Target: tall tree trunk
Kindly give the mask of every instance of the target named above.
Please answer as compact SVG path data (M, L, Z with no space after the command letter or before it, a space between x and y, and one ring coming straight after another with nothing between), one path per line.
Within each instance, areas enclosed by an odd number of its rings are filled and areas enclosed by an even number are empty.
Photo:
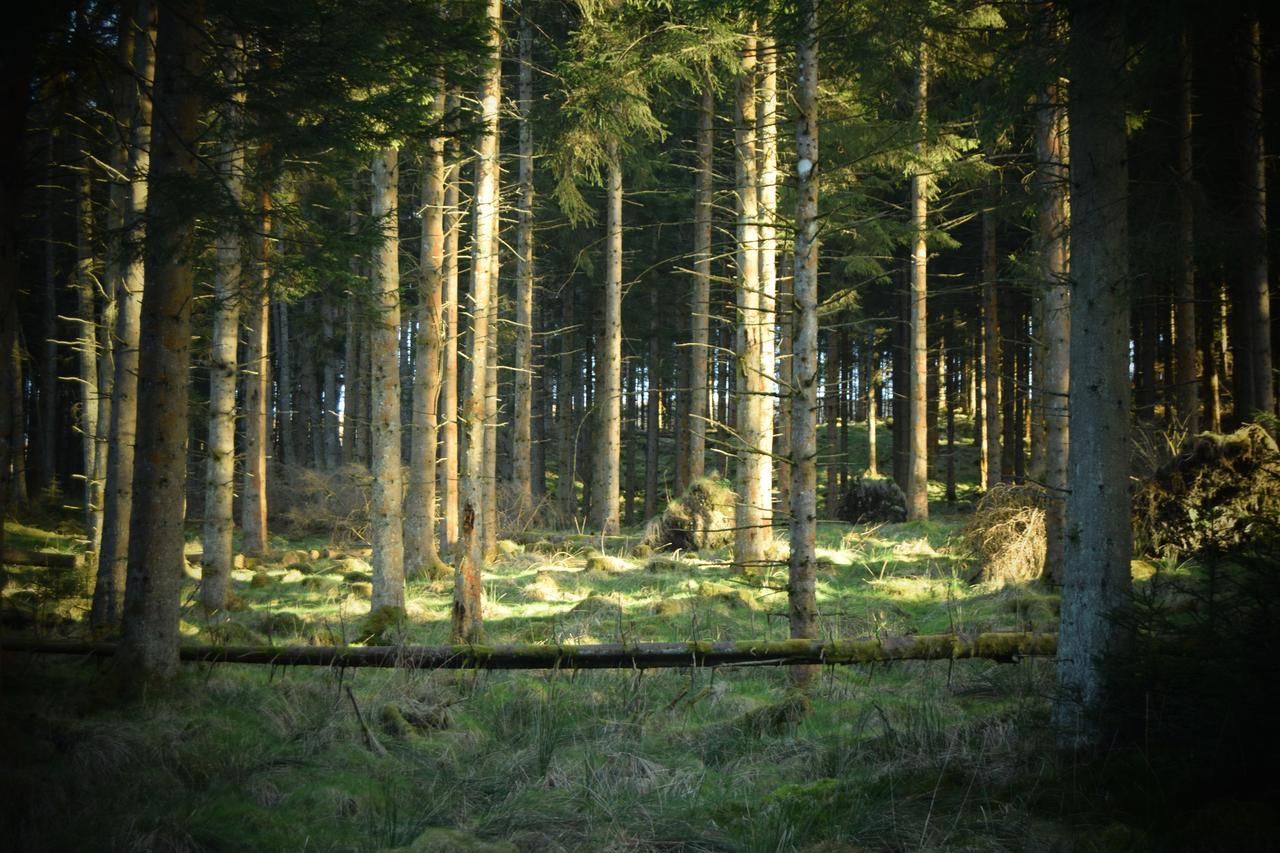
M777 127L778 111L777 76L777 46L773 36L762 36L758 41L760 77L760 107L757 112L757 132L760 155L758 189L760 225L759 229L760 323L763 394L760 398L761 450L764 456L759 467L761 510L766 525L771 525L773 515L774 455L776 402L780 393L777 364L777 341L776 336L778 291L776 222L777 215L778 159ZM767 526L763 534L766 542L772 538L771 529Z
M410 574L441 578L448 572L439 557L436 542L436 474L444 335L443 302L444 220L444 138L434 137L422 162L420 270L419 321L417 344L418 360L413 386L411 463L408 472L408 491L405 510L405 567ZM442 86L436 97L436 110L443 113L445 98Z
M1001 341L997 290L998 260L995 217L993 211L987 209L982 216L983 273L982 298L985 394L984 424L988 461L987 474L984 486L989 490L1002 480L1001 366Z
M927 106L929 72L927 48L922 43L919 47L914 115L917 137L915 154L917 162L911 178L911 205L913 244L911 265L909 355L910 408L908 434L909 448L906 496L908 520L928 519L928 407L927 392L928 354L927 331L927 253L928 177L925 173Z
M97 290L99 285L95 271L93 251L93 234L94 216L89 168L86 163L76 177L77 218L76 265L77 316L79 332L76 348L79 364L79 380L80 402L79 431L81 435L84 486L83 497L86 524L92 546L96 550L100 538L102 515L102 483L96 479L97 433L99 414Z
M1053 716L1062 746L1091 747L1105 743L1111 657L1126 644L1125 620L1114 618L1127 604L1130 587L1131 532L1127 472L1129 450L1127 172L1123 90L1125 53L1123 8L1102 0L1083 0L1071 6L1071 29L1091 37L1072 41L1070 147L1074 155L1071 175L1073 292L1071 326L1070 430L1072 449L1069 462L1067 510L1071 547L1066 553L1057 664L1058 688Z
M445 217L444 221L445 235L443 266L443 300L445 331L445 344L442 383L441 412L443 420L443 438L441 445L443 464L440 471L442 504L442 545L451 554L457 549L459 534L459 471L460 467L458 390L459 386L458 351L460 337L459 314L459 264L458 249L462 218L458 208L460 167L454 155L456 142L450 141L445 143L447 158L444 195ZM446 112L452 113L457 107L457 95L451 92L446 101Z
M485 559L493 559L497 552L498 517L497 512L498 415L499 409L498 384L500 301L499 297L500 277L501 224L500 193L501 178L499 170L497 195L499 207L493 241L493 247L489 260L491 266L489 298L490 333L488 337L488 355L485 374L484 489L482 536Z
M1044 469L1042 481L1034 470L1031 476L1047 486L1045 574L1055 583L1062 583L1066 541L1066 498L1068 485L1070 344L1071 310L1069 271L1069 186L1066 113L1061 82L1055 80L1045 87L1036 117L1036 179L1040 203L1038 230L1040 262L1042 327L1037 331L1044 350L1042 374L1036 375L1039 411L1044 423L1044 446L1038 456ZM1061 43L1054 6L1047 6L1042 10L1044 43L1049 46Z
M818 48L817 0L800 0L800 21L802 28L797 45L797 79L795 96L799 115L796 128L797 166L797 195L792 325L794 337L792 368L791 522L788 591L790 637L807 640L818 636L816 592L816 481L818 234L818 132L817 109ZM817 667L795 667L790 670L792 683L800 687L808 686L817 676Z
M792 353L794 342L792 325L793 303L791 287L787 276L780 287L777 309L780 332L778 348L778 389L777 436L775 458L776 465L775 480L777 487L777 499L775 505L779 513L789 518L791 499L791 472L790 453L791 443L792 375Z
M387 608L403 608L405 600L402 498L400 365L397 352L400 326L398 208L398 150L387 148L373 155L371 166L372 201L371 212L381 237L373 249L371 271L371 289L374 309L370 337L371 365L371 467L372 481L371 508L373 559L373 588L371 611Z
M874 339L870 339L867 346L868 352L866 378L866 396L868 440L868 455L867 474L872 477L878 477L877 416L877 403L878 391L881 380L878 361L879 357L875 350Z
M710 414L708 404L708 365L713 356L709 338L712 232L711 226L714 172L714 129L715 95L709 81L704 83L699 105L697 147L697 172L694 219L694 271L691 304L690 391L688 451L688 476L690 483L704 475L707 427Z
M145 272L142 257L136 252L130 252L122 270L115 333L117 349L109 441L111 448L105 482L103 527L90 620L96 632L115 629L120 624L128 557L128 537L133 498L133 476L137 424L138 354L142 299ZM147 173L150 157L149 144L151 133L151 94L144 84L130 82L134 89L131 105L130 145L125 173L128 177L124 212L125 240L137 245L142 241L147 197ZM126 36L134 42L132 61L135 81L153 80L155 61L153 46L154 16L152 0L142 0L128 18L131 28Z
M1245 220L1243 226L1247 241L1246 279L1249 355L1252 378L1251 400L1253 409L1245 414L1251 418L1255 410L1273 416L1276 411L1272 366L1271 327L1267 240L1266 166L1264 138L1264 96L1260 23L1255 12L1248 24L1245 125Z
M58 355L59 345L57 299L58 286L55 217L59 196L55 171L56 152L54 131L50 129L46 135L46 158L48 171L42 212L44 272L43 280L42 333L43 341L39 390L40 464L40 488L48 487L56 482L58 471L55 436L60 434L58 413ZM10 348L18 345L18 319L15 311L12 318L14 338ZM123 595L122 587L117 594Z
M226 609L233 559L233 498L235 475L235 437L237 354L240 311L241 247L239 229L229 225L217 235L213 328L211 337L209 411L204 522L202 534L203 564L200 594L201 602L207 611ZM244 149L237 140L240 99L235 99L226 113L218 169L228 202L238 208L243 202ZM229 67L229 79L233 84L241 78L240 61L233 59ZM239 54L242 44L241 37L232 36L235 54Z
M323 368L323 397L324 401L323 422L324 466L331 470L337 468L341 463L341 446L339 428L338 401L338 372L335 360L335 319L336 309L327 299L322 302Z
M1019 391L1017 387L1021 316L1012 284L1005 285L999 298L1000 322L1000 414L1001 436L1000 477L1002 482L1009 483L1013 482L1020 464L1019 456L1021 424L1017 410Z
M269 372L269 320L271 211L272 207L270 194L263 189L259 195L261 231L258 247L257 283L246 296L245 328L246 348L244 375L245 460L241 508L244 552L253 557L268 553L267 500L267 457L270 440L270 426L267 414L270 391Z
M467 430L467 452L464 478L461 485L461 522L452 607L451 636L456 642L476 642L483 639L481 573L484 562L484 544L477 528L477 514L483 510L485 462L483 455L486 407L485 395L490 321L491 255L494 249L498 215L498 116L501 82L501 0L487 0L490 51L481 94L481 129L477 145L474 200L475 217L472 238L472 265L469 301L472 320L468 344L469 353L468 390L463 417Z
M357 452L358 423L362 415L360 411L360 351L361 307L354 298L347 303L345 322L346 328L344 350L343 373L342 456L345 464L357 464L361 462ZM353 278L358 277L359 263L353 258L349 265Z
M1190 34L1184 29L1180 38L1178 62L1179 90L1179 133L1178 148L1180 264L1180 276L1175 283L1175 396L1177 414L1190 435L1200 432L1199 379L1197 361L1197 339L1194 236L1193 99L1193 76Z
M660 371L661 365L658 341L659 311L658 291L651 288L650 297L651 327L649 336L647 398L646 407L646 460L644 516L647 520L658 514L659 492L658 463L659 441Z
M534 224L533 140L531 114L533 93L532 76L532 54L533 32L528 5L522 4L519 33L519 67L518 90L519 125L517 238L515 279L516 287L516 334L514 368L514 398L512 460L514 492L521 512L527 512L532 505L531 465L533 352Z
M559 372L557 381L556 396L558 435L558 477L556 498L566 522L574 517L576 510L576 459L574 406L575 390L574 380L575 294L570 285L562 295L563 307L563 327L560 337Z
M594 450L595 473L592 491L592 512L593 526L603 533L616 533L618 529L619 470L620 448L621 314L622 282L622 205L623 197L620 155L616 141L608 143L608 164L604 318L597 372L598 394L596 399L599 429Z
M757 108L756 74L757 62L755 39L748 36L742 51L742 69L737 79L735 111L735 140L737 213L736 242L737 282L736 304L737 312L737 483L738 499L735 510L734 566L740 571L752 575L762 571L767 556L766 545L771 538L769 526L769 493L762 490L771 471L771 460L766 451L766 438L771 437L772 422L765 423L764 395L766 390L763 338L764 320L760 277L759 212L759 174L757 166L756 112Z
M271 314L275 321L275 331L276 343L274 348L276 372L275 384L282 465L291 467L297 464L297 453L295 448L293 423L295 411L294 384L294 374L292 365L293 339L290 332L289 305L281 299L276 299Z
M154 98L155 119L148 176L154 188L147 201L148 234L140 334L138 411L148 413L138 421L133 510L129 537L124 642L121 651L125 671L142 681L175 676L178 667L179 609L182 582L191 322L194 277L190 259L194 240L194 211L186 193L175 192L175 186L194 180L197 171L196 142L201 107L198 92L201 65L203 2L194 0L180 11L167 4L158 4Z

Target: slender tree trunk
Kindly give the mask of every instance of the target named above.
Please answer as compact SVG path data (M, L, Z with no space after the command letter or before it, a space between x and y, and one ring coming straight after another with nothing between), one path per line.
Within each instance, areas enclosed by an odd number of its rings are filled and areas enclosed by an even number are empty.
M919 48L915 99L916 151L917 164L911 178L911 201L913 240L911 267L910 328L908 345L909 357L910 406L908 434L909 446L906 499L908 520L923 520L928 518L928 455L927 392L928 354L927 331L927 253L928 177L925 173L927 106L929 71L927 48L922 44Z
M1002 473L1001 426L1001 343L997 289L998 261L995 216L989 209L982 218L983 252L983 272L982 295L985 394L984 425L988 466L984 487L989 490L1000 482Z
M558 478L556 499L566 520L572 519L576 510L576 455L574 421L574 353L573 349L576 332L574 314L575 301L573 289L566 289L563 295L563 328L560 336L559 372L556 393L558 433Z
M762 36L758 42L760 77L760 105L757 111L757 133L760 156L758 188L759 218L760 330L763 395L759 398L762 458L758 469L762 516L765 526L762 535L766 543L772 538L774 466L773 462L776 402L780 393L777 365L777 341L776 337L778 288L776 223L777 219L778 155L777 131L778 107L777 80L777 45L772 36Z
M413 385L411 462L408 473L408 493L405 511L405 566L409 574L443 578L447 572L439 557L436 542L436 500L439 411L445 330L443 316L444 206L444 138L432 138L422 164L420 274L419 297L418 362ZM436 97L436 110L443 112L445 99L442 86Z
M490 333L488 337L488 354L485 377L484 490L482 535L484 552L487 559L493 559L497 552L498 515L497 510L497 440L499 403L498 386L500 301L499 297L500 275L501 224L500 193L501 178L499 170L497 180L499 187L497 193L499 207L490 257Z
M373 588L371 611L387 608L403 608L405 603L402 495L400 366L397 352L400 326L398 208L398 150L387 148L373 156L371 166L372 199L371 212L382 237L373 249L371 284L374 311L370 336L371 366L371 465L372 481L371 510L373 557Z
M77 316L79 332L76 348L79 364L79 388L80 396L79 431L81 435L84 488L83 494L85 518L90 540L95 550L100 539L102 515L102 483L95 478L99 408L97 317L97 293L98 287L93 254L93 209L90 177L87 163L76 177L77 218L76 268Z
M201 70L203 3L195 0L179 11L167 4L158 5L154 96L155 129L151 136L149 180L165 190L149 194L146 211L148 234L140 334L138 411L147 413L138 423L133 510L130 527L125 605L124 670L142 681L175 676L178 667L179 609L182 582L191 322L194 277L190 254L194 243L194 212L184 193L174 192L174 184L194 179L197 171L196 144L201 107L197 89Z
M764 569L767 542L771 539L768 514L770 495L762 490L771 471L771 459L766 453L766 438L771 435L772 423L766 423L763 403L766 386L763 339L765 320L762 310L759 231L759 174L757 166L756 112L757 108L756 74L757 62L755 38L748 37L742 51L743 68L737 79L735 129L737 217L736 238L737 279L737 365L737 500L735 518L734 566L741 572L754 575Z
M323 398L324 402L323 421L324 465L329 470L337 468L341 463L341 445L339 433L338 392L338 371L335 362L335 308L327 299L322 303L323 367Z
M816 592L816 480L818 233L818 162L817 80L818 76L817 0L801 0L800 19L802 29L797 45L797 78L795 98L799 115L796 128L797 165L797 193L793 311L794 348L792 354L791 524L788 592L790 637L809 640L818 636ZM806 688L817 676L817 667L793 667L790 671L793 685Z
M281 299L276 299L272 313L276 323L276 344L274 349L276 357L276 381L274 385L277 392L277 409L280 437L281 459L285 467L295 466L297 462L293 422L295 413L294 374L292 363L293 339L290 331L289 305Z
M257 241L259 250L256 286L247 294L245 318L246 355L244 369L244 394L245 441L244 482L241 503L244 553L260 557L268 552L267 501L266 485L268 448L270 443L270 426L267 413L270 392L268 347L270 278L271 198L266 190L260 192L261 238Z
M236 227L227 227L217 235L213 328L211 337L209 410L204 521L202 534L203 562L200 596L207 612L226 609L233 559L233 497L235 477L235 437L237 354L240 311L241 259L240 233ZM244 149L236 140L240 103L237 98L226 113L218 170L228 201L237 207L243 202ZM238 82L241 74L240 59L233 59L228 71L231 81ZM242 47L242 38L232 36L237 55Z
M442 545L451 554L457 549L459 535L459 470L460 466L458 390L459 386L458 349L460 337L459 314L459 266L458 249L462 218L458 208L460 167L453 155L454 142L446 142L447 160L445 182L445 236L443 266L445 341L441 402L443 425L441 480L442 508ZM453 112L457 106L457 95L451 93L446 100L446 112Z
M593 526L603 533L616 533L618 528L620 425L622 255L622 171L617 142L610 141L608 147L607 221L604 302L604 315L597 375L598 390L597 401L599 431L594 449L595 474L592 492L592 512Z
M43 340L41 359L39 393L39 425L41 433L39 445L40 473L40 488L50 486L56 481L58 472L55 436L61 433L58 427L58 324L57 297L58 286L55 217L58 192L55 171L56 152L54 143L55 133L51 130L46 133L46 159L47 171L42 216L44 273L43 282L42 327L41 332ZM14 334L13 346L18 345L17 315L13 318Z
M660 372L661 368L660 351L658 343L659 311L658 291L651 288L650 297L651 325L649 338L646 419L646 437L645 516L647 520L658 514L659 492L658 463L659 441Z
M515 280L516 286L516 334L514 368L514 397L512 461L514 489L521 513L526 512L532 505L531 465L533 352L534 220L533 146L531 113L533 93L532 76L532 54L533 32L528 5L523 3L519 34L519 76L518 80L519 136L519 189Z
M133 496L133 475L137 422L137 392L139 332L145 266L140 255L130 252L122 270L115 332L117 352L115 360L114 400L111 412L109 441L111 448L105 482L103 527L90 620L96 632L111 630L120 625L128 556L128 538ZM151 114L151 94L144 82L135 87L130 103L130 146L124 171L128 178L124 202L124 234L120 240L136 243L142 240L143 214L146 210ZM133 41L132 66L137 81L151 81L154 75L153 10L151 0L141 0L135 12L127 17L130 28L121 34Z
M697 177L695 193L694 232L694 272L691 305L690 394L688 450L688 475L691 483L704 475L707 427L710 414L708 404L708 365L713 356L710 349L709 328L711 273L713 184L714 178L714 129L715 95L709 82L705 82L699 105L697 147Z
M1001 452L1000 476L1002 482L1009 483L1013 482L1020 463L1019 459L1021 422L1018 415L1017 407L1019 392L1017 387L1019 339L1018 329L1022 319L1012 286L1003 287L999 302L1001 342L1000 376L1001 390L1000 396Z
M1248 25L1245 125L1245 163L1246 167L1245 198L1246 217L1243 226L1248 244L1246 264L1246 281L1249 353L1252 377L1252 410L1244 414L1251 417L1255 410L1273 416L1276 411L1272 365L1271 328L1267 236L1266 168L1264 137L1264 96L1260 23L1255 12Z
M878 357L874 350L874 341L870 341L868 345L868 369L866 375L866 395L868 435L868 455L867 474L872 477L878 477L877 416L877 399L880 382L880 371L877 363Z
M791 446L792 374L792 351L794 347L793 324L793 301L788 276L781 281L777 313L780 325L780 336L778 350L778 383L779 395L777 421L777 443L775 455L777 492L776 509L785 517L789 517L791 504L791 473L790 450Z
M1054 583L1062 583L1066 543L1066 498L1068 489L1070 342L1071 313L1069 255L1069 186L1066 113L1061 82L1055 80L1045 87L1036 117L1037 188L1039 192L1039 241L1042 319L1039 335L1044 350L1043 373L1036 376L1039 410L1044 422L1044 446L1039 456L1043 466L1043 480L1032 474L1047 487L1045 573ZM1044 8L1043 33L1047 47L1061 43L1054 7Z
M1181 35L1179 49L1179 132L1177 165L1179 176L1179 221L1181 260L1181 275L1175 283L1175 395L1177 414L1190 435L1200 431L1199 381L1197 359L1197 336L1195 278L1194 230L1193 107L1193 74L1190 35L1185 29Z
M481 571L484 563L484 544L476 525L484 495L485 461L483 457L486 405L485 397L490 317L491 260L498 223L498 116L501 82L501 0L487 0L490 54L481 92L481 112L482 126L477 145L474 203L475 221L472 237L472 265L469 304L472 320L468 344L469 353L468 390L463 418L466 425L468 450L464 477L461 486L460 542L458 547L451 621L451 636L455 642L477 642L483 640Z
M1071 6L1071 30L1091 36L1071 42L1073 78L1070 122L1073 284L1072 311L1069 491L1067 501L1068 537L1073 546L1066 551L1057 664L1058 690L1053 716L1062 746L1091 747L1105 743L1105 717L1110 701L1110 660L1126 643L1125 621L1115 616L1126 607L1130 588L1131 529L1127 471L1129 447L1127 173L1123 88L1125 52L1123 8L1101 0L1084 0Z
M357 464L361 461L357 454L357 437L361 393L359 388L360 370L360 307L353 298L347 305L345 323L346 329L344 349L343 376L342 455L345 464ZM358 274L358 263L353 259L349 265L354 279Z

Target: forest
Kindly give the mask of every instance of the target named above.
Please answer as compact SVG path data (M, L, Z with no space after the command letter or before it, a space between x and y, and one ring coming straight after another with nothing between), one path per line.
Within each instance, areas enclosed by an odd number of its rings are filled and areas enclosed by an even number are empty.
M1280 192L1266 192L1280 138L1280 16L1255 0L46 0L6 16L0 114L0 847L11 850L706 851L1247 851L1279 846L1280 450L1271 283L1280 260Z

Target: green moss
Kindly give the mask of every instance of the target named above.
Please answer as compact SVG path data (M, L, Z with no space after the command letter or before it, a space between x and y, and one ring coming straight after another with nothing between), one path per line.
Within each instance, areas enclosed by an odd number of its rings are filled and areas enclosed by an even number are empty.
M403 608L395 607L382 607L372 611L359 623L356 633L358 641L368 645L390 645L400 640L403 636L406 619L406 614Z
M480 839L469 833L457 829L447 828L430 828L421 833L409 846L399 850L426 853L518 853L518 849L514 844L504 841L488 841Z
M264 572L256 572L253 576L250 582L250 586L256 588L262 588L270 585L273 580L271 576Z
M634 568L625 560L607 555L597 554L587 558L584 569L588 572L596 572L610 574L624 572Z

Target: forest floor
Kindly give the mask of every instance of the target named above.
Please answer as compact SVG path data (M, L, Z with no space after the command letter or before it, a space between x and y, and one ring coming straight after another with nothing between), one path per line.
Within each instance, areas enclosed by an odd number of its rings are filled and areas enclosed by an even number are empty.
M788 699L786 670L745 666L705 670L554 672L448 672L188 665L178 683L137 703L116 699L109 662L8 654L0 667L3 831L7 849L278 850L851 850L1121 850L1156 846L1165 832L1150 809L1141 755L1119 754L1103 769L1054 754L1048 732L1053 661L904 663L823 669L806 714ZM492 642L783 638L786 632L785 594L732 576L724 552L638 557L619 540L562 537L557 545L507 550L484 571L486 629ZM868 527L822 524L818 589L824 634L846 637L965 630L1054 630L1058 595L1039 586L973 587L954 539L958 518ZM228 620L206 620L187 594L181 630L192 642L327 643L368 641L368 566L358 549L316 558L321 541L278 541L280 560L237 570L232 583L240 603ZM4 592L6 623L51 637L84 636L85 584L43 569L18 570ZM410 581L406 624L392 640L436 644L448 639L449 582ZM6 532L12 544L73 552L73 537L13 523ZM368 743L356 707L386 754ZM199 570L189 566L187 592L194 592Z

